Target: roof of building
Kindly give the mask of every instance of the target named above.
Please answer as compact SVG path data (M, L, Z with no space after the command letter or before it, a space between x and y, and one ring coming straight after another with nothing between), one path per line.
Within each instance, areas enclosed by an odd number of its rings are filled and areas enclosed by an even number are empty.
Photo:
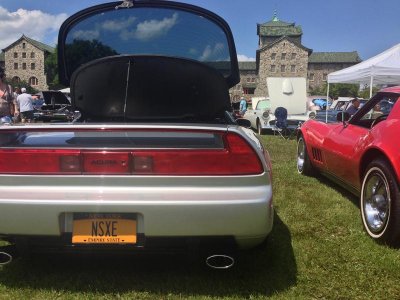
M311 54L313 50L304 46L299 42L298 41L287 36L283 36L280 38L275 40L262 48L257 50L257 54L258 53L261 51L271 48L275 45L279 43L284 40L286 40L292 43L298 47L306 51L310 54Z
M50 52L51 53L55 51L55 48L35 40L27 37L24 35L22 35L19 39L5 48L4 47L3 51L7 51L8 49L12 47L18 43L23 39L30 43L39 49L46 52Z
M302 35L302 31L301 26L296 26L295 23L290 23L279 20L275 11L273 19L265 23L261 24L257 24L257 34L261 36L268 36L272 37L283 36L300 36Z
M4 52L0 52L0 62L4 62L5 60L5 53Z
M240 61L238 62L239 66L239 70L243 71L248 70L255 71L256 69L256 61Z
M313 52L309 57L309 63L357 63L361 62L361 60L359 56L357 51L352 51L354 52Z

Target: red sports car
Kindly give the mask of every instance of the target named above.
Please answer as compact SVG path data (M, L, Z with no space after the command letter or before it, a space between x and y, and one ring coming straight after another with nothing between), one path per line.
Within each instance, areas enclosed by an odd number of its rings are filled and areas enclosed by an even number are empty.
M338 113L336 122L327 124L316 120L310 120L304 123L298 135L297 166L298 172L305 175L311 175L318 171L325 175L359 196L362 221L365 229L369 236L379 242L396 247L400 246L400 110L400 86L382 89L356 113L352 117L346 112Z

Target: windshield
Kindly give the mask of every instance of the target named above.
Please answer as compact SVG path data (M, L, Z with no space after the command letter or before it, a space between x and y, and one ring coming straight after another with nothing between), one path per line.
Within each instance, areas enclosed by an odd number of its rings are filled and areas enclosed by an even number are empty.
M87 17L70 28L65 40L65 67L69 77L81 65L98 58L117 55L155 55L179 57L200 61L217 69L226 77L231 74L230 54L229 45L226 34L219 25L208 19L199 15L180 10L165 8L156 8L136 7L132 9L121 9L108 11Z

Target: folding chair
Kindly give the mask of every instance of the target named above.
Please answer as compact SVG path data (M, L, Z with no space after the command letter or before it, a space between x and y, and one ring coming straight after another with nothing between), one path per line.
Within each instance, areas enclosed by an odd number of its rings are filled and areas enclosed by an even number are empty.
M274 113L275 117L275 125L273 130L274 134L277 133L283 138L286 139L285 135L286 135L288 131L287 120L287 109L283 107L277 107Z

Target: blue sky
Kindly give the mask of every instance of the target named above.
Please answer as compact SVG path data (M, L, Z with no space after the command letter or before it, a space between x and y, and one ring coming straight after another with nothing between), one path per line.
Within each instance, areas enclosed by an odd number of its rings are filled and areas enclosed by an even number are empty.
M200 6L216 13L223 17L230 25L236 42L237 52L243 59L254 58L258 40L256 32L256 24L270 21L276 9L279 20L289 22L294 22L302 27L303 31L302 44L316 52L327 51L357 51L362 59L367 59L400 42L400 33L399 0L333 0L329 1L319 0L187 0L183 2ZM4 48L23 34L51 45L55 43L59 26L66 17L88 6L108 2L99 0L0 0L0 48Z

